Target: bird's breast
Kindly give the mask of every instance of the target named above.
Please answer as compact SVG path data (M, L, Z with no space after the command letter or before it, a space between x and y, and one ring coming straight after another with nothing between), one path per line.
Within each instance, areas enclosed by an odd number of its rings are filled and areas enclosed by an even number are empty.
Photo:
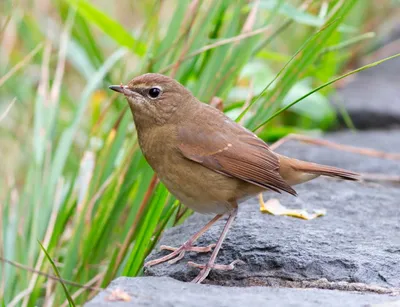
M169 129L164 129L161 133L154 132L145 136L139 134L139 143L146 159L161 181L172 194L185 205L195 211L201 213L209 213L222 214L230 211L233 207L235 202L252 195L261 190L260 188L236 178L224 175L211 170L199 163L190 160L184 157L178 149L176 137L171 128L169 134L163 133Z

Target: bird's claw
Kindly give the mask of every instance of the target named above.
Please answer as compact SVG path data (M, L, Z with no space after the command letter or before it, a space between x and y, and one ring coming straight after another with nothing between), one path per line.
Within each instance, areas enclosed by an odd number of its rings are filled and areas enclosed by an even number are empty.
M172 251L171 253L167 255L157 259L149 261L143 266L148 267L152 266L168 261L169 264L173 264L177 262L183 258L186 252L190 252L188 251L195 252L204 253L212 251L212 250L215 246L215 244L211 244L207 246L203 247L198 246L194 246L191 244L184 243L181 247L178 248L164 245L160 246L161 251L162 250L167 250Z
M227 265L218 264L212 263L203 264L199 264L192 262L188 262L188 265L193 267L200 268L201 270L197 277L190 282L195 283L201 283L208 275L211 270L211 269L227 271L232 270L234 269L236 264L243 264L245 263L241 260L236 260L231 263Z
M210 244L210 245L203 247L198 246L194 246L190 245L184 248L184 251L189 251L203 253L212 251L212 249L217 245L215 244ZM178 248L164 245L160 245L160 250L164 250L175 251L179 249L182 249L182 246Z

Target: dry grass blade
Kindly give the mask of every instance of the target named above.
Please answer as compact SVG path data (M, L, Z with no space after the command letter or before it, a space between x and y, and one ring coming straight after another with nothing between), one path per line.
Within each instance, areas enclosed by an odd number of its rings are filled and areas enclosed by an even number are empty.
M22 291L16 295L13 299L7 306L8 307L12 307L17 306L20 300L28 296L33 291L29 288Z
M87 210L85 218L86 222L89 223L91 219L92 213L94 206L97 201L101 196L104 192L108 186L112 181L114 179L114 175L112 175L108 177L100 187L99 189L93 196L88 203Z
M290 140L296 140L305 143L315 145L322 146L334 149L341 151L344 151L372 157L379 158L394 160L400 160L400 153L389 153L369 148L364 148L347 145L337 143L325 140L312 138L307 136L295 134L290 134L276 142L269 147L274 150Z
M52 47L50 41L46 41L44 48L43 57L41 67L41 76L38 88L38 95L40 95L44 101L47 101L48 97L49 72L50 59ZM28 291L32 292L37 281L37 275L34 275L30 281L27 290ZM41 267L43 262L44 256L40 254L34 269L39 270ZM29 300L29 296L25 296L23 301L21 305L23 307L27 306ZM52 228L50 224L47 233L51 233L54 226ZM54 206L52 214L54 214L56 208Z
M238 42L247 38L264 33L268 32L272 28L269 26L265 26L267 27L260 28L256 30L238 35L230 38L220 40L214 43L204 46L201 48L192 52L182 59L180 60L180 64L181 63L207 51L227 44ZM173 63L164 68L159 71L159 73L164 73L175 67L176 63Z
M251 103L252 100L254 96L254 83L252 80L249 85L249 92L245 102L241 110L242 112L248 108ZM239 123L243 125L244 117L241 117L238 122Z
M60 44L58 56L58 60L53 84L50 95L50 101L55 104L59 97L62 80L64 75L66 58L68 43L70 40L70 34L72 26L74 21L75 15L75 11L71 11L73 12L69 14L60 39Z
M193 0L188 9L188 13L185 18L190 18L184 35L189 36L191 28L192 28L197 16L200 4L200 0ZM174 78L177 72L182 61L184 61L184 56L188 51L194 37L190 39L186 38L186 42L181 52L181 54L176 63L174 63L172 67L170 67L174 69L171 73L171 77Z
M4 111L0 116L0 122L6 117L9 112L16 101L16 98L14 98L9 104Z
M61 194L62 190L63 182L64 181L60 180L56 191L57 191L55 199L55 203L52 211L51 214L44 240L44 241L43 245L48 246L50 240L54 229L57 218L58 208L61 201ZM41 253L39 256L34 270L39 273L39 270L42 266L44 258L44 254ZM36 284L38 275L34 275L30 281L29 285L27 290L31 290L29 291L32 292ZM26 296L22 305L23 306L28 304L28 300L29 300L28 296Z
M59 281L72 286L94 291L100 291L105 290L102 288L84 285L79 283L63 279L56 276L52 274L40 271L25 265L6 259L0 256L0 261L4 262L17 268L25 270L35 274L38 275L55 280L55 281ZM30 292L33 291L28 288L26 291Z
M11 77L22 68L27 65L38 52L42 49L43 45L43 43L39 43L34 49L19 62L10 70L3 76L0 79L0 87Z
M9 16L6 16L5 20L3 24L2 26L1 24L0 33L0 40L4 39L3 38L3 33L5 33L5 29L6 30L9 23L11 19L11 15L7 15Z
M244 24L241 32L243 33L247 33L251 31L256 21L257 14L259 5L260 4L260 0L256 0L255 3L252 8Z

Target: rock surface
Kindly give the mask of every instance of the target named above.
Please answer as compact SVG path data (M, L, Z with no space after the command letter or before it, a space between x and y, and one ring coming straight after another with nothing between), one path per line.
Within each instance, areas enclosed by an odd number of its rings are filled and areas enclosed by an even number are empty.
M400 288L400 186L392 186L373 183L347 182L322 178L295 187L300 196L296 198L289 195L281 195L274 193L265 193L264 198L278 198L285 207L313 209L323 208L327 209L327 216L308 221L285 217L273 216L260 213L257 199L251 199L240 205L238 216L227 237L217 259L218 263L227 264L237 259L246 262L232 271L212 271L206 283L222 285L237 286L276 285L288 287L308 287L336 288L335 282L361 283L390 288ZM350 169L358 172L400 174L400 162L367 157L293 142L283 146L279 151L289 156ZM332 134L326 138L340 143L374 148L387 151L400 152L400 130L391 131L351 133L343 132ZM189 281L197 275L198 269L187 266L187 260L203 264L207 261L209 254L188 253L179 263L172 265L166 263L147 269L146 275L169 276L182 281ZM210 216L195 214L182 225L165 232L160 244L178 246L209 220ZM225 221L220 221L198 240L198 245L203 246L216 242ZM166 251L155 250L148 259L154 259L166 254ZM307 283L327 278L327 283Z
M383 128L396 126L400 127L400 57L398 57L383 63L382 64L358 73L351 82L337 92L337 96L333 99L339 106L343 106L347 111L357 129L366 129ZM342 126L344 126L342 119Z
M132 299L128 302L111 302L107 299L111 294L104 291L86 305L87 307L126 306L138 307L143 306L161 307L168 306L180 307L187 306L217 306L222 307L227 306L261 306L265 307L272 306L299 306L299 301L304 306L336 306L340 307L345 306L364 306L372 304L382 303L385 305L374 305L377 306L398 306L399 302L393 296L373 294L365 294L327 290L313 289L293 289L277 288L255 287L243 288L202 285L198 285L180 282L166 277L158 278L152 277L130 278L125 278L121 277L112 282L108 290L111 291L118 289L126 292Z
M217 259L218 263L227 264L238 258L245 262L233 271L220 272L212 271L205 283L213 285L197 285L181 282L190 280L196 276L198 269L187 266L187 260L204 264L210 255L189 253L175 265L163 264L147 269L145 273L158 277L119 278L90 302L86 306L274 306L400 306L399 290L400 284L400 184L356 183L320 178L296 187L300 197L270 193L264 193L264 198L278 198L282 204L290 208L327 209L326 216L309 221L263 214L259 212L257 199L251 199L240 205L239 214L230 232ZM291 142L282 146L278 151L292 157L345 168L364 173L400 174L400 162L369 157ZM387 131L341 132L328 135L323 138L344 144L373 148L389 152L400 153L400 129ZM183 225L166 231L160 243L177 247L194 232L202 227L211 217L194 213ZM198 240L198 245L207 245L216 241L225 221L221 221ZM120 289L131 296L131 302L108 302L111 290ZM152 260L166 253L157 249L148 257Z

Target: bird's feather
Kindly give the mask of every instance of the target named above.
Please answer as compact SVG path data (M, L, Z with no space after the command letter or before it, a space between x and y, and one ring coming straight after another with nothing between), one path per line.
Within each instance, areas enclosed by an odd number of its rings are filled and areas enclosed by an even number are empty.
M200 120L205 125L212 125L215 129L205 129L189 121L182 125L178 129L178 148L184 157L201 164L209 169L227 176L234 177L261 187L279 192L284 191L296 196L295 190L283 179L279 173L279 158L269 149L268 145L254 134L238 124L231 120L222 113L211 107L207 107L192 115L197 117L196 122Z

